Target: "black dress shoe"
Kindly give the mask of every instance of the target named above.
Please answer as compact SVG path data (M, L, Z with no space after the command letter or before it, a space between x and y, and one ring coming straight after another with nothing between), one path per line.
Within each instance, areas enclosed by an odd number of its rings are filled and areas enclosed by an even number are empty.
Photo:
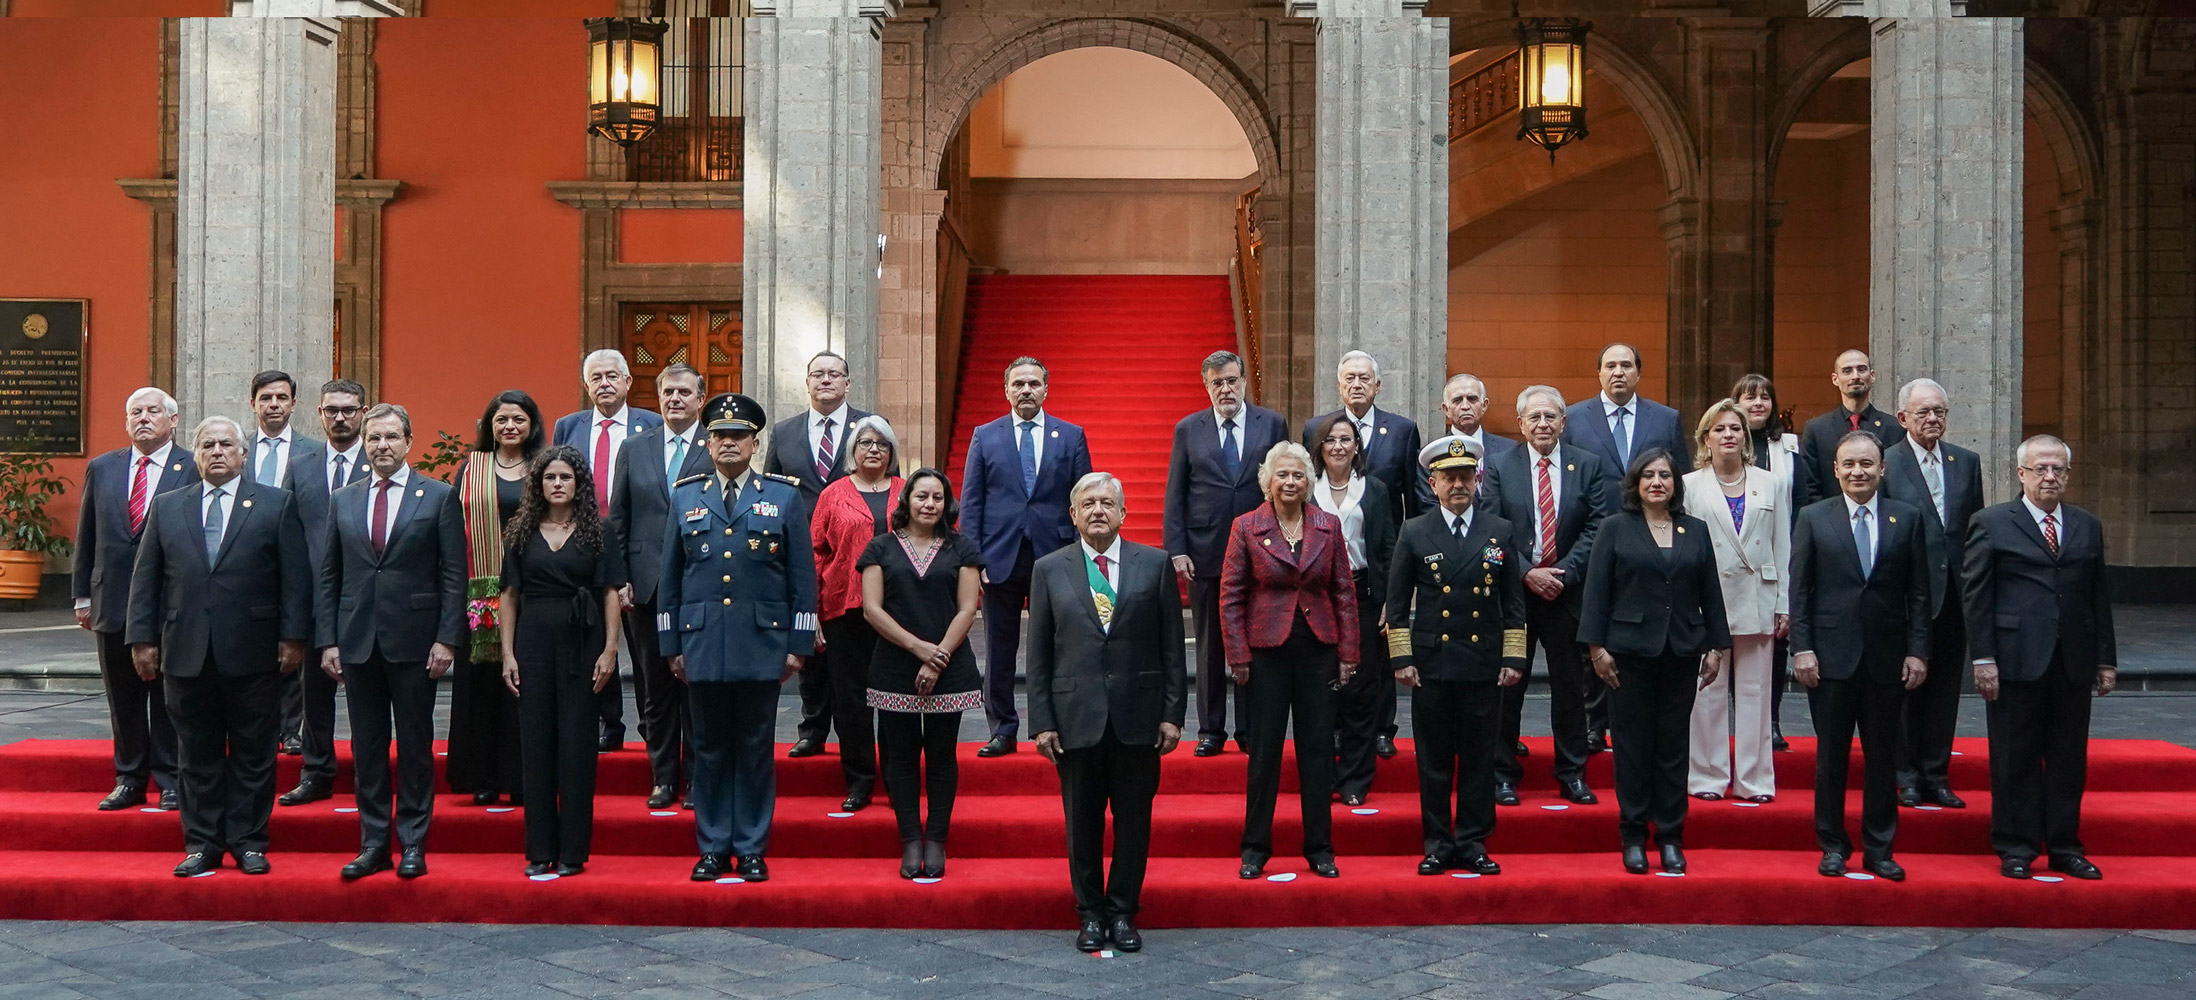
M180 802L178 793L172 789L165 789L160 792L158 800L158 808L164 811L174 812L180 810Z
M1597 753L1609 751L1610 746L1606 729L1594 729L1589 731L1587 742L1589 753Z
M1660 849L1660 865L1663 871L1675 874L1684 874L1686 870L1686 860L1681 846L1673 844L1661 844Z
M1334 861L1330 860L1308 861L1310 873L1323 878L1338 878L1340 873Z
M804 758L819 755L822 751L822 741L806 737L798 738L794 745L787 753L788 758Z
M984 758L993 758L1013 753L1018 749L1015 741L1003 735L993 735L977 752L977 756Z
M1648 873L1648 863L1643 845L1626 845L1622 851L1622 861L1624 869L1630 874L1643 875Z
M683 811L694 811L695 807L694 800L690 789L683 797L681 807Z
M1377 756L1382 759L1392 759L1397 755L1398 750L1393 738L1384 734L1376 737L1375 744L1375 751Z
M1143 943L1140 933L1134 925L1132 919L1127 916L1114 916L1112 920L1108 935L1117 950L1131 953L1140 951Z
M1207 736L1199 739L1193 753L1197 757L1210 757L1219 755L1223 752L1224 744L1224 738Z
M322 778L309 776L301 778L296 787L280 796L277 800L281 806L295 806L328 799L332 797L331 783Z
M397 877L404 879L412 879L420 877L427 873L427 866L424 857L424 848L417 846L406 846L402 851L396 867Z
M301 737L297 735L291 735L283 738L279 745L279 754L286 756L300 756L303 752L303 745Z
M700 855L699 859L691 871L691 880L698 882L713 881L724 876L729 867L729 859L725 854L705 853Z
M1255 861L1245 860L1240 865L1238 875L1241 880L1252 880L1262 877L1265 865L1265 861Z
M945 871L945 849L942 841L926 841L923 844L922 854L923 858L922 877L931 878L943 878Z
M1483 853L1466 856L1457 863L1449 866L1453 869L1460 869L1486 876L1499 875L1501 871L1501 866L1489 856Z
M1884 858L1871 862L1867 862L1864 866L1868 872L1880 878L1895 882L1903 882L1907 876L1904 868L1895 861L1889 858Z
M1956 809L1966 809L1966 802L1946 787L1937 787L1922 796L1926 802L1945 808Z
M1723 794L1719 792L1697 792L1692 794L1692 797L1705 801L1719 801L1724 798Z
M1099 920L1091 918L1083 920L1075 942L1076 949L1086 953L1095 953L1103 948L1105 941L1105 929Z
M1778 731L1773 730L1772 737L1772 746L1773 752L1790 752L1791 747L1786 738Z
M388 870L392 867L388 851L384 849L367 849L341 868L341 877L347 881L360 879L382 871Z
M181 878L188 878L211 872L219 868L222 856L219 851L212 852L191 852L174 869L174 876Z
M536 861L528 864L524 870L525 875L530 878L553 873L556 867L555 863L547 861Z
M650 794L646 802L646 807L650 810L661 810L667 808L677 801L678 797L674 788L668 785L658 785L652 787Z
M610 752L622 749L624 742L624 732L622 727L614 729L607 727L602 727L598 732L597 752Z
M2001 875L2008 878L2019 879L2030 879L2032 875L2031 863L2029 859L2011 858L2003 858L2001 862Z
M471 795L471 803L476 806L487 806L495 804L499 798L499 793L492 791L477 791Z
M1916 789L1910 786L1901 786L1897 792L1897 800L1900 807L1913 808L1921 805L1921 798Z
M584 864L576 863L561 863L556 866L555 872L560 878L576 876L584 872Z
M1514 740L1512 748L1513 755L1517 757L1526 757L1530 755L1529 749L1525 743L1521 740Z
M1847 872L1845 857L1838 854L1825 852L1818 864L1818 874L1827 877L1843 877Z
M899 869L899 877L910 880L922 877L924 841L914 840L903 844L902 862Z
M1437 854L1428 854L1420 862L1417 869L1417 873L1422 876L1437 876L1443 874L1448 868L1447 861Z
M97 808L101 811L117 811L142 805L146 799L146 789L144 785L136 782L118 782L113 790L99 801Z
M767 866L761 855L748 855L737 858L736 875L750 882L762 882L768 880L769 874Z
M271 864L263 851L243 851L236 854L239 870L246 875L264 875L271 872Z
M1341 795L1341 803L1347 807L1354 808L1364 806L1366 799L1364 795L1356 793L1345 793Z
M1598 797L1585 783L1582 779L1575 778L1561 784L1560 789L1562 797L1571 802L1583 805L1598 803Z
M1514 785L1506 781L1499 781L1495 793L1495 800L1498 805L1507 806L1516 806L1522 803Z
M871 795L867 793L849 793L841 803L841 812L857 812L869 805L871 801Z
M2101 880L2103 876L2099 868L2082 855L2069 855L2052 858L2049 862L2050 869L2074 878L2089 880Z

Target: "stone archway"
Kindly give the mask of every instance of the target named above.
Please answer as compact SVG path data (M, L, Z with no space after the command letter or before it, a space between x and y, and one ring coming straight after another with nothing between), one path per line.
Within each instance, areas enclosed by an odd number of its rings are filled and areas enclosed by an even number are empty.
M2042 172L2054 198L2041 218L2030 217L2023 229L2031 241L2042 235L2046 252L2056 259L2023 263L2050 268L2050 274L2028 274L2026 279L2042 282L2047 304L2056 304L2047 317L2024 311L2024 323L2035 327L2039 320L2058 341L2049 358L2029 356L2030 336L2024 329L2024 380L2024 423L2039 424L2027 418L2039 411L2056 414L2045 426L2023 427L2023 435L2039 430L2057 434L2082 453L2092 437L2088 410L2092 401L2090 370L2106 355L2101 314L2100 232L2103 213L2097 182L2103 168L2097 135L2088 117L2054 73L2032 57L2024 65L2024 106L2050 156L2044 163L2029 157L2023 169L2030 174ZM2056 398L2049 408L2027 406L2027 382L2047 363L2056 371Z

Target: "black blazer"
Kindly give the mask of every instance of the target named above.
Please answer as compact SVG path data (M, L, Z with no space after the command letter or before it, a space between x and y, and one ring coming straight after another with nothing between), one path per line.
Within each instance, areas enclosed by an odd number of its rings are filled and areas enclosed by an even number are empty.
M2002 681L2030 682L2044 678L2056 653L2069 678L2086 686L2099 668L2118 666L2111 605L2104 578L2105 551L2100 520L2086 510L2063 503L2058 506L2061 548L2056 558L2049 552L2040 529L2023 502L2019 498L1984 509L1972 519L1966 543L1963 579L1971 659L1996 659Z
M1578 642L1602 646L1613 654L1647 657L1665 654L1687 658L1732 647L1722 595L1718 565L1706 522L1688 515L1676 514L1673 544L1666 554L1656 543L1642 513L1620 512L1603 519L1587 564Z
M1904 657L1929 657L1930 593L1923 514L1912 506L1879 495L1875 523L1876 558L1873 571L1864 581L1844 495L1839 493L1802 509L1793 530L1790 600L1790 646L1793 653L1814 652L1823 678L1842 681L1856 676L1879 683L1900 683Z
M1038 558L1033 565L1029 602L1029 641L1025 648L1031 732L1058 731L1064 749L1082 749L1099 744L1109 725L1118 741L1129 746L1155 746L1162 721L1180 727L1185 719L1187 678L1180 590L1166 552L1123 540L1111 630L1102 629L1093 601L1082 546L1077 542Z
M1564 446L1556 451L1564 466L1557 488L1557 558L1553 568L1563 570L1564 596L1575 613L1579 607L1590 556L1600 524L1610 511L1612 494L1603 458L1588 449ZM1499 452L1483 470L1479 507L1507 520L1516 532L1515 549L1529 570L1537 541L1536 528L1538 452L1528 445Z
M1436 507L1404 524L1387 570L1386 604L1392 670L1415 666L1424 680L1493 683L1503 668L1526 670L1522 558L1514 547L1514 526L1481 508L1476 508L1464 544L1459 545L1443 510Z
M1421 432L1415 422L1405 416L1380 409L1376 406L1372 408L1375 430L1371 440L1364 445L1367 474L1388 486L1391 523L1398 526L1424 509L1414 482L1425 479L1417 471L1417 456L1421 446ZM1312 455L1315 467L1321 463L1320 449L1312 440L1313 433L1322 422L1344 411L1339 409L1316 415L1302 426L1301 442Z
M1943 612L1948 600L1956 611L1960 606L1960 577L1964 563L1965 542L1972 517L1984 507L1980 458L1973 452L1942 441L1937 446L1943 462L1946 516L1941 521L1932 500L1910 437L1903 436L1885 454L1885 473L1881 488L1883 495L1919 509L1926 527L1925 548L1929 570L1932 620Z
M278 670L278 640L305 642L312 637L313 590L303 527L292 495L287 490L253 483L247 474L231 480L230 511L216 559L209 565L204 546L203 492L196 487L164 494L151 503L132 578L127 642L159 644L163 669L172 676L190 678L210 673L234 678Z
M129 513L129 496L137 453L131 446L101 454L87 462L79 495L80 511L73 556L72 597L89 599L89 626L93 631L114 633L125 632L133 568L140 532L132 530ZM179 445L171 448L164 467L147 469L153 497L200 481L192 454ZM150 519L150 496L146 516Z
M623 541L624 561L636 604L654 602L669 516L670 486L666 476L664 449L668 427L656 427L629 438L621 448L615 463L608 520ZM706 446L707 436L697 424L687 429L693 443L688 448L679 478L709 472L714 467Z
M762 471L796 479L804 500L811 512L824 486L847 475L844 466L852 425L873 414L847 405L845 409L845 426L833 427L835 451L831 474L820 478L815 471L814 455L809 448L807 432L812 409L805 406L798 415L780 421L770 429L769 448L764 457ZM896 458L891 471L894 476L900 474ZM638 570L629 562L629 570L638 577ZM658 452L663 439L657 436ZM700 435L706 443L706 432Z
M315 442L318 451L305 466L293 460L287 481L305 531L310 565L316 579L326 553L327 531L331 493L328 482L330 457L323 443ZM370 478L371 470L361 447L357 459L351 464L345 485ZM304 450L301 442L293 448L293 458Z
M314 644L318 647L338 646L342 663L363 663L376 654L393 663L425 662L433 642L461 648L468 633L465 609L469 559L462 511L456 490L413 469L403 487L397 515L383 555L373 553L366 521L374 485L372 478L342 488L332 497L326 556L320 573Z
M1841 405L1808 421L1802 429L1793 482L1795 505L1801 510L1817 501L1843 495L1834 473L1836 443L1853 430L1846 410ZM1874 435L1886 452L1906 434L1894 416L1875 408L1872 403L1861 411L1860 429Z
M1222 472L1219 422L1209 407L1187 415L1175 425L1162 514L1163 544L1168 555L1189 555L1195 577L1216 579L1221 571L1230 529L1235 519L1265 501L1257 484L1257 468L1273 445L1287 439L1285 421L1277 412L1252 404L1245 404L1240 418L1243 445L1240 471L1231 479Z

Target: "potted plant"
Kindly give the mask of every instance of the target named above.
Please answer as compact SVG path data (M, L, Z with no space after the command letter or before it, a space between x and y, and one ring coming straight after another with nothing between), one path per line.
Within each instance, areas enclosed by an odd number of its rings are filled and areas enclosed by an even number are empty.
M0 454L0 599L33 599L38 594L47 557L67 556L71 549L70 541L59 534L45 505L68 489L67 481L52 474L52 460L37 454Z

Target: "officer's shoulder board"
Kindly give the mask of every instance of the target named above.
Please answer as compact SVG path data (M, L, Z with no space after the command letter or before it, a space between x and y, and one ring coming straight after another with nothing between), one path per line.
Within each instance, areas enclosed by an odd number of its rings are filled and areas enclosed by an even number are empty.
M673 483L674 488L692 483L703 481L709 478L713 473L707 472L697 473L677 480Z
M763 472L760 474L766 478L776 480L782 483L797 487L801 484L798 479L792 476L777 473Z

